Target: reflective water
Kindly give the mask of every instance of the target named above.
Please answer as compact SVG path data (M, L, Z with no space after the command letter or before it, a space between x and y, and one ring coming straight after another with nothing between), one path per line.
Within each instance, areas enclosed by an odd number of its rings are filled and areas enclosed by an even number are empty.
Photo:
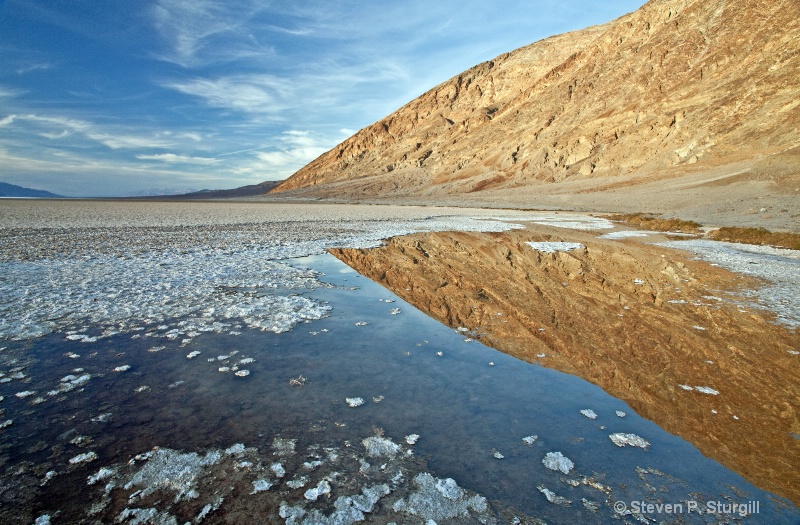
M488 498L490 506L476 521L535 523L534 517L553 523L718 522L799 523L799 509L762 491L632 411L630 407L583 380L508 357L438 323L328 255L287 261L296 268L309 269L326 285L282 292L328 306L327 317L311 320L282 333L258 330L232 318L224 331L192 333L197 321L154 323L132 333L114 335L87 343L61 332L22 342L5 342L0 353L0 394L0 422L13 421L0 431L1 519L11 522L48 515L54 524L108 520L135 522L145 507L158 510L150 522L169 523L173 515L206 523L237 522L256 515L265 523L303 523L292 505L332 516L335 496L359 494L379 482L391 485L391 494L375 493L376 503L367 513L370 522L425 523L433 515L415 514L397 500L411 501L412 479L426 472ZM158 447L202 455L241 443L254 451L219 455L239 458L232 466L225 463L197 487L200 495L189 501L147 500L123 485L123 472L132 457ZM367 436L383 436L414 452L414 456L372 458L360 444ZM549 452L560 452L575 465L566 473L546 468L542 461ZM635 434L650 443L647 448L616 446L608 436L615 433ZM115 470L118 484L110 490L86 481L105 467ZM749 517L728 506L729 514L688 512L693 501L701 510L722 509L717 503L748 505ZM313 500L306 491L325 481L332 493ZM280 450L280 440L295 440L296 459ZM264 474L276 460L282 461L285 477ZM452 494L456 486L440 481L436 486L441 494ZM287 481L305 476L305 483L290 491ZM450 517L438 523L468 523L467 517ZM363 398L364 404L352 408L346 399ZM412 447L403 440L414 433L420 437ZM92 452L98 457L84 464L80 455ZM301 466L312 457L327 465ZM598 414L594 420L580 413L587 408ZM393 467L404 476L387 480ZM660 504L680 505L670 510Z

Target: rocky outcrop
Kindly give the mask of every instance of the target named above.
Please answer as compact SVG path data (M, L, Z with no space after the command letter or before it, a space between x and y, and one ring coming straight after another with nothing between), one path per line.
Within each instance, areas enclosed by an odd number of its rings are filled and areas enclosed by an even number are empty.
M794 0L748 0L742 3L725 0L652 0L635 12L607 24L549 38L483 63L440 85L316 159L279 186L275 191L332 188L332 194L355 196L461 194L573 181L654 173L663 176L778 154L800 145L800 100L798 87L800 76L800 4Z

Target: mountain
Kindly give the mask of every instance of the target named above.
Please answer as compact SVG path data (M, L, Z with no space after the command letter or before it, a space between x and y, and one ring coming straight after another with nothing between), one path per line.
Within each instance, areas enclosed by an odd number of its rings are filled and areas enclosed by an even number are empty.
M202 190L193 192L174 195L165 195L138 197L136 198L159 200L195 200L218 199L226 199L246 197L266 194L280 183L276 181L266 181L261 183L253 185L249 185L233 189L221 190Z
M0 182L0 197L31 198L63 198L63 196L42 190L37 190L11 184Z
M668 179L702 171L710 175L696 184L716 185L760 181L786 194L800 190L800 46L800 3L795 0L652 0L636 11L607 24L548 38L481 64L437 86L380 121L364 129L298 171L273 191L309 196L439 198L456 195L501 195L511 199L562 191L567 186L576 195Z

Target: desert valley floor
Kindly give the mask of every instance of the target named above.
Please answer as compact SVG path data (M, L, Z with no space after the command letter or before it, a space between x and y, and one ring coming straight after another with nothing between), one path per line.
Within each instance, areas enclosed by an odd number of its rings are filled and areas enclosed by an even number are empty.
M265 523L641 523L797 523L800 383L798 283L800 256L797 251L717 242L685 235L631 230L598 214L465 208L242 202L13 201L0 205L0 473L0 521L7 523L236 523L253 516Z

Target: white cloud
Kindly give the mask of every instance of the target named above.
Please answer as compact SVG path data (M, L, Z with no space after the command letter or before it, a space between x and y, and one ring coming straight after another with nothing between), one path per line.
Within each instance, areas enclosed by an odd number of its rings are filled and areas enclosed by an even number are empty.
M256 172L263 172L284 177L289 176L331 148L336 143L330 140L316 135L309 131L299 130L285 131L281 136L282 145L278 147L276 151L260 152L256 153L257 162L239 169L246 168Z
M21 75L30 72L34 71L47 70L51 69L52 66L48 63L37 63L35 64L31 64L17 69L16 73Z
M287 80L272 75L238 75L240 76L223 77L216 79L197 79L185 82L167 83L166 87L201 98L210 106L250 113L268 113L284 109L288 106L287 100L291 92L291 86Z
M215 0L159 0L153 7L151 12L155 27L169 48L157 58L186 67L197 67L217 62L227 62L264 55L273 55L272 47L260 44L250 31L248 25L252 16L264 8L263 2L256 1L248 2L241 1L233 3Z
M194 157L179 155L171 153L167 153L165 154L143 155L137 155L137 158L143 160L151 160L169 163L183 163L209 165L217 162L217 159L204 157Z
M21 95L25 93L23 90L5 87L6 86L0 86L0 98L13 98Z
M111 149L124 149L165 148L174 146L174 142L151 136L140 136L119 134L99 133L86 133L87 137L100 143Z
M56 117L31 114L17 116L21 120L38 123L51 124L58 127L70 129L77 132L86 132L94 126L86 121L57 116Z
M0 125L8 125L16 121L29 122L44 127L45 131L40 131L37 135L51 139L60 139L76 133L112 149L163 148L174 146L175 139L166 140L162 136L169 136L169 133L161 133L155 132L149 135L137 135L119 132L108 127L82 120L59 116L45 116L32 114L12 115L0 121Z
M68 136L72 134L67 130L63 130L59 133L53 133L45 132L38 134L41 136L45 138L54 139L59 139L67 137Z

